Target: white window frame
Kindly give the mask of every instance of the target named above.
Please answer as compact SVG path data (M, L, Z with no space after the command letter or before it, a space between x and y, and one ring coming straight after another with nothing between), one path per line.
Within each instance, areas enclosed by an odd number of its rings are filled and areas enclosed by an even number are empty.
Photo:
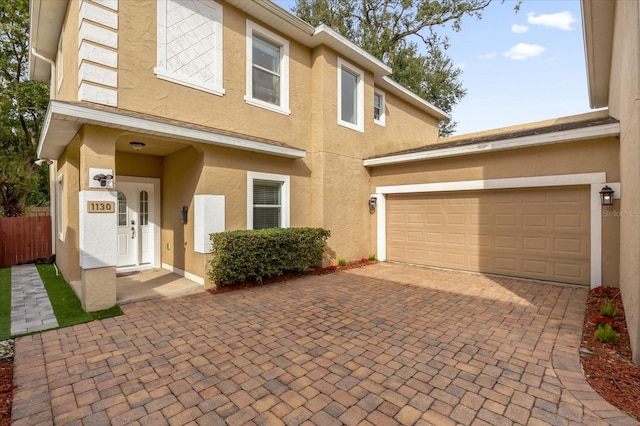
M63 208L64 198L64 179L62 174L60 174L57 179L56 192L56 213L57 221L56 219L57 235L59 240L64 242L64 234L63 230L64 226Z
M283 38L261 26L247 19L246 24L246 90L244 99L247 104L267 109L282 114L287 115L291 114L289 103L289 41ZM256 34L272 43L280 46L280 105L276 105L253 97L253 35Z
M225 95L225 90L223 86L223 7L218 3L212 0L208 1L206 4L214 9L215 30L215 44L209 48L214 49L215 57L215 69L214 74L215 78L213 84L203 84L203 82L196 79L191 79L171 72L167 70L167 0L157 0L157 65L154 69L157 78L175 83L220 96Z
M383 127L385 127L386 123L386 118L385 120L386 112L386 97L384 92L376 88L374 91L374 123ZM375 96L379 96L381 100L380 111L380 116L377 120L375 117Z
M338 57L337 76L338 99L337 110L337 121L339 125L361 132L364 132L364 72L360 69L339 58ZM342 71L344 70L357 77L356 96L357 98L356 103L357 111L355 124L342 120Z
M247 229L253 229L253 210L254 206L253 199L253 188L255 180L276 182L281 184L281 221L280 228L290 228L290 176L277 174L266 173L247 171Z
M60 36L57 53L56 67L55 67L57 75L56 88L57 93L59 93L62 85L64 74L63 50L63 46L64 26L62 32Z

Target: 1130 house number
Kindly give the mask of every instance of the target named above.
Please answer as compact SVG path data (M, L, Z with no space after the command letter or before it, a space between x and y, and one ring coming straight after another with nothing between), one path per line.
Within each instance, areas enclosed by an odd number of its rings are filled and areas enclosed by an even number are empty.
M115 201L87 201L87 213L111 213L115 212Z

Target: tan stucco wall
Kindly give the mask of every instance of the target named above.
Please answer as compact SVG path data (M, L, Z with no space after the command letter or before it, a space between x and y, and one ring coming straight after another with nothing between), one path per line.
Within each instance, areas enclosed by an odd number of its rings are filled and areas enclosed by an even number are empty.
M640 365L640 261L640 221L637 217L640 213L640 167L640 91L640 57L637 53L640 49L640 3L633 1L617 1L616 5L609 99L609 107L611 115L619 119L621 124L620 149L620 165L622 198L620 208L622 213L620 227L620 286L623 297L634 362Z
M63 39L62 47L63 65L63 79L58 91L58 86L57 75L55 82L56 86L55 99L67 101L78 101L78 70L79 66L78 61L78 33L79 17L77 0L73 0L68 3L63 31L62 35Z
M56 244L56 263L65 279L70 282L80 280L81 274L79 263L79 237L78 233L79 219L79 202L78 193L79 189L80 137L77 135L58 160L58 171L56 179L61 175L63 179L62 232L62 239L60 239L59 230L55 230ZM58 186L56 180L56 191Z
M163 173L163 157L142 154L138 153L116 152L115 164L117 174L121 176L133 176L155 178L161 178Z
M399 185L525 177L598 172L606 172L608 182L618 182L620 178L618 165L619 149L618 137L551 145L540 147L501 151L478 155L469 155L449 158L407 163L371 168L371 192L374 193L377 186ZM603 238L603 280L608 285L617 286L619 274L618 261L619 257L616 230L619 226L619 218L615 217L603 218L603 231L613 233ZM376 252L376 215L371 217L371 252Z

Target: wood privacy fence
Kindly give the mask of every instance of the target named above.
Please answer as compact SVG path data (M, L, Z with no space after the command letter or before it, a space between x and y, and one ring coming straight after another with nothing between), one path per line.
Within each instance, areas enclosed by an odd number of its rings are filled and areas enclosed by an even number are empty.
M6 267L33 262L39 260L49 260L52 253L51 244L51 216L37 216L35 217L20 217L0 218L0 267Z

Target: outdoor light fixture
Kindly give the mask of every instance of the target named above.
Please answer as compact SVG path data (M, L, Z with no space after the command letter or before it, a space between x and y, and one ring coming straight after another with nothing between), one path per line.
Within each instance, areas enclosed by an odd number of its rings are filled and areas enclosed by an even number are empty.
M98 174L93 177L93 180L99 181L101 187L106 187L107 180L111 180L113 179L113 175L109 174L108 175L102 174Z
M613 205L613 198L614 190L609 187L610 186L604 186L600 192L599 191L601 198L601 205L604 206L608 206Z
M131 143L130 141L130 146L137 152L141 151L146 145L145 143L136 141L132 141Z
M369 210L370 214L371 214L375 213L377 203L377 199L376 196L372 195L368 201Z
M35 160L34 162L37 166L41 166L47 164L45 165L50 165L54 162L52 160L46 159L37 159L39 160Z
M186 224L188 219L188 206L183 206L180 212L180 222L184 224Z

